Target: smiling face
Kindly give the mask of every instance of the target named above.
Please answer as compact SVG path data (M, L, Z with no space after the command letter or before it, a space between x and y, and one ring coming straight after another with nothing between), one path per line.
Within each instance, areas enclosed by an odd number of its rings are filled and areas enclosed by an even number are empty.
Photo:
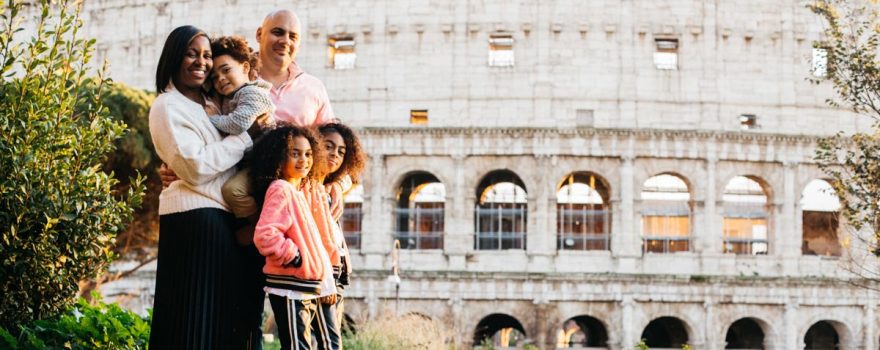
M292 141L291 149L289 151L289 155L282 168L282 175L286 181L297 182L306 177L311 169L313 161L313 153L309 142L304 136L296 136Z
M294 60L300 45L300 24L299 20L294 13L284 10L280 10L272 13L266 17L262 25L257 31L256 38L259 43L261 60L264 64L271 63L275 66L286 67Z
M191 40L184 55L180 70L174 80L175 85L181 88L190 89L199 89L205 81L209 71L211 70L213 64L210 43L207 37L200 35Z
M327 152L328 168L328 172L332 174L339 170L343 162L346 151L346 146L343 137L337 132L331 131L323 135L325 148Z
M229 55L222 55L213 58L213 67L211 74L213 85L216 91L222 95L228 96L249 81L250 64L246 62L238 62Z

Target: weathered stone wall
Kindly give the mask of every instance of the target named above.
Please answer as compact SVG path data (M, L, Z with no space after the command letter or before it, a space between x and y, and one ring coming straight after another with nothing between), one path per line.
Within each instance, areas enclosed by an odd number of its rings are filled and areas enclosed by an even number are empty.
M199 0L175 1L153 0L148 1L100 0L86 2L85 17L88 33L98 38L98 59L109 58L114 79L144 88L153 88L155 68L165 37L176 25L191 24L217 34L240 34L255 44L254 33L266 13L280 7L296 10L303 21L303 44L297 62L326 83L336 112L348 123L359 126L408 126L410 109L429 109L429 127L550 127L567 128L575 126L577 110L592 110L595 127L707 130L738 130L740 113L758 114L759 133L822 134L863 129L867 124L851 114L827 107L824 101L832 94L828 85L814 86L806 81L810 74L812 41L820 38L821 21L798 1L722 1L670 0L646 2L609 0L597 1L524 1L513 3L497 0L469 1L392 0L360 2L306 0L289 2L236 0L222 2ZM352 34L356 42L357 68L350 70L334 70L328 64L326 49L328 34ZM513 33L516 66L500 68L487 66L488 35L501 30ZM679 71L662 71L653 67L654 38L675 38L679 40Z

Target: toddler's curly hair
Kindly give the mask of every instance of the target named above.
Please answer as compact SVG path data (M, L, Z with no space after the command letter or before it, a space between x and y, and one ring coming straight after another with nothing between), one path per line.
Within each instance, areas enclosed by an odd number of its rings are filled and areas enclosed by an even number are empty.
M240 36L234 35L232 36L223 36L212 39L210 44L213 57L218 57L224 55L228 55L236 61L240 63L247 63L250 65L249 78L253 80L259 67L259 56L249 47L247 40Z

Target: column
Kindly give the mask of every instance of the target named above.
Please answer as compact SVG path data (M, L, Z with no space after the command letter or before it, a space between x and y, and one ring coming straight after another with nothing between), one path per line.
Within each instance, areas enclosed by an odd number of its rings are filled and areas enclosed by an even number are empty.
M803 341L797 333L797 303L789 300L785 303L783 317L784 319L782 335L783 339L782 343L784 349L802 349L804 345Z
M774 243L778 250L778 254L782 259L783 265L783 269L782 273L788 275L796 275L798 272L797 259L801 255L802 233L798 224L799 220L797 213L797 202L799 198L796 188L796 178L797 162L783 161L783 198L782 209L779 215L779 224L774 236L775 239Z
M612 236L612 254L616 257L636 257L640 256L640 239L635 223L634 200L634 167L633 162L635 158L631 155L624 155L622 159L620 170L621 181L620 186L620 225L615 225L620 228Z
M466 267L466 255L473 245L472 240L473 234L473 224L468 219L468 212L473 210L467 203L467 190L465 186L465 155L457 154L452 156L455 168L455 173L453 183L447 184L447 201L448 205L444 215L445 224L444 251L449 259L449 270L464 270Z
M361 252L364 256L364 269L384 269L384 259L391 247L390 226L393 220L388 217L387 213L384 193L386 188L384 169L384 155L380 153L369 154L370 160L369 179L365 185L364 214L362 225Z
M863 323L864 325L864 343L862 348L867 349L876 349L878 345L876 341L878 336L875 328L876 318L875 314L876 306L873 299L868 299L864 309Z
M719 221L716 208L717 202L716 190L717 186L716 181L716 169L717 159L716 155L712 154L706 158L706 181L705 196L703 212L703 228L696 227L702 243L702 253L710 255L716 255L722 252L723 238L723 232L717 229Z
M618 327L621 329L621 335L618 349L629 349L639 342L638 338L640 335L635 334L635 331L633 327L634 321L634 307L636 303L631 295L623 295L622 299L620 303L622 310L620 319L622 324Z

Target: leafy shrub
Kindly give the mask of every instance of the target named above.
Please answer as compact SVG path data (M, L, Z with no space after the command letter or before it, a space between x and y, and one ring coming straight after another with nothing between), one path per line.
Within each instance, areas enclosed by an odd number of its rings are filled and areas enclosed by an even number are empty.
M80 299L72 309L57 319L35 321L32 325L22 326L16 331L19 335L15 336L5 329L0 328L0 348L9 349L35 350L40 349L120 349L146 349L149 341L150 329L150 318L143 318L133 312L125 310L114 304L108 304L98 301L93 305L88 303L84 299Z
M22 4L14 1L3 4L0 25L0 164L0 287L0 326L15 332L15 325L57 316L73 304L80 280L88 279L105 270L112 257L116 234L123 230L142 198L141 179L136 180L126 193L113 189L119 182L101 169L107 155L114 150L114 142L123 135L126 126L111 117L101 98L106 82L101 69L97 78L88 78L87 67L95 41L81 38L80 1L75 7L65 0L54 6L44 0L31 37L25 40L15 37L20 30Z

